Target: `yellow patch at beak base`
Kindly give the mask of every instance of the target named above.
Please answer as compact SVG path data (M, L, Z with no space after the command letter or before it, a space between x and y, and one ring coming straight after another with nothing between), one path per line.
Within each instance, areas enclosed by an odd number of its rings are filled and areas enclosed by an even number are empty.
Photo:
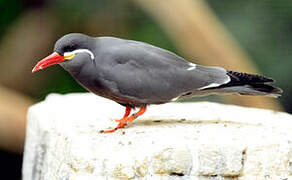
M67 56L66 55L64 59L68 59L69 60L73 58L74 58L75 54L73 53L71 54Z

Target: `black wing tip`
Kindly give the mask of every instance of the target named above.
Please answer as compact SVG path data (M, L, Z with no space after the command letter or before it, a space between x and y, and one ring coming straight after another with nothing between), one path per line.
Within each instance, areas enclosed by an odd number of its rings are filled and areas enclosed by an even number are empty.
M236 83L252 84L255 83L271 83L275 82L275 80L271 78L260 75L255 74L251 74L239 72L231 71L227 71L227 75L230 76L231 80L231 82Z
M280 97L283 92L284 91L280 88L276 87L271 84L275 82L275 80L274 79L260 75L251 74L238 72L231 71L227 71L227 75L231 78L231 81L228 83L222 86L223 87L243 86L248 86L254 90L258 91L256 92L252 92L256 95L262 95L274 97Z

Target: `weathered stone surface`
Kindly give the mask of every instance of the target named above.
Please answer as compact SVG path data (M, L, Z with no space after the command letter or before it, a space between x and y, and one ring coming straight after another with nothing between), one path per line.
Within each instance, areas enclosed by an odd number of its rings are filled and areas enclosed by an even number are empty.
M198 174L201 175L210 176L214 175L231 176L239 176L241 172L243 167L244 147L233 147L232 145L220 147L222 145L218 144L215 147L213 143L212 145L205 146L207 145L201 145L203 146L199 148L198 160L199 165Z
M53 94L48 96L46 100L31 107L28 113L27 133L23 166L23 180L40 179L48 180L61 179L77 180L86 179L182 179L209 180L271 180L292 179L292 116L286 113L205 102L193 103L172 103L156 106L150 106L145 114L138 119L129 127L110 134L100 134L99 130L112 128L117 124L109 119L122 117L124 111L123 107L113 102L88 93L61 95Z

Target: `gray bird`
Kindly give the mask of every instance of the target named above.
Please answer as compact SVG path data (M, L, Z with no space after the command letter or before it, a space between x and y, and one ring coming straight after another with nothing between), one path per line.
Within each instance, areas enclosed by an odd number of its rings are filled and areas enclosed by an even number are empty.
M119 122L116 128L102 132L108 133L124 127L127 123L132 121L141 115L146 111L146 106L152 104L161 104L185 98L215 94L219 94L234 93L242 95L260 95L278 97L282 92L282 90L271 85L273 79L262 76L236 72L226 70L220 67L209 67L191 63L171 52L149 44L141 42L111 37L92 37L78 33L72 33L64 36L55 43L54 53L45 58L37 63L32 72L40 70L55 64L59 64L73 76L83 87L97 95L110 99L126 107L126 111L124 117L116 122ZM139 112L130 115L131 109L136 107L140 107Z

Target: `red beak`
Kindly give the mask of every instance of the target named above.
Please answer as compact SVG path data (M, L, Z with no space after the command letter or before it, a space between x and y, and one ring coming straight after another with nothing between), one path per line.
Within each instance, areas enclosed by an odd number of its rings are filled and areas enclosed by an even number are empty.
M61 62L62 62L66 61L64 59L65 57L60 55L56 52L55 52L50 55L46 57L37 63L35 67L32 69L32 73L33 73L41 69L43 69L47 67L51 66L55 64L57 64Z

